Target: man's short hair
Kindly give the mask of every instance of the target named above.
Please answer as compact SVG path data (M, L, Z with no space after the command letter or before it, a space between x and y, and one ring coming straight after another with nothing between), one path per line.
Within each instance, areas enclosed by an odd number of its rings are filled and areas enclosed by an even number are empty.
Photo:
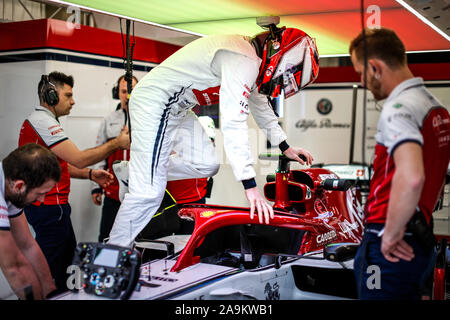
M34 143L29 143L18 148L11 152L2 162L5 178L11 181L23 180L28 190L30 190L42 186L46 181L53 180L59 182L61 175L60 165L55 155L51 151L44 147Z
M127 80L125 79L126 75L125 73L124 75L122 75L118 78L117 83L117 87L119 87L121 81L123 78L126 82ZM137 84L139 81L136 76L132 75L132 80L133 78L136 82Z
M367 59L377 58L385 62L390 68L394 69L406 65L406 56L404 44L403 44L394 31L386 28L372 29L365 28L365 36L367 48ZM354 39L353 39L350 45L349 50L350 56L354 51L358 61L362 61L364 56L364 41L363 32L362 32Z
M72 76L68 76L61 72L53 71L48 76L49 82L53 84L58 87L63 87L65 83L66 84L73 88L74 84L74 80ZM41 79L38 85L38 95L41 102L42 100L42 90L44 85L44 81Z

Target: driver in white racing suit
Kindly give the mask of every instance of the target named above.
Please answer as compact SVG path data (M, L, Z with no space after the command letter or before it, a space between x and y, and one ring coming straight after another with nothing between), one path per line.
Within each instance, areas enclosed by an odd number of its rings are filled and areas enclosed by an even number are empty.
M288 146L286 137L269 102L268 97L276 97L281 94L288 98L317 78L319 66L318 54L314 40L301 30L270 25L270 30L252 38L238 35L215 35L198 39L183 47L146 75L132 91L129 106L131 126L131 157L127 170L117 170L122 173L129 172L128 190L122 203L111 231L109 243L124 246L130 246L137 234L146 226L161 203L167 180L210 177L217 173L219 166L213 147L195 115L190 109L196 105L207 107L219 103L225 151L230 162L236 179L242 182L250 207L250 214L253 219L256 210L260 223L269 222L269 217L273 218L273 209L260 194L256 185L252 158L249 145L247 119L251 111L258 126L264 131L272 145L277 146L288 157L304 164L298 155L303 155L308 165L314 160L308 151ZM182 135L185 141L183 151L171 155L175 135ZM126 179L115 170L122 189ZM127 166L122 162L120 166Z

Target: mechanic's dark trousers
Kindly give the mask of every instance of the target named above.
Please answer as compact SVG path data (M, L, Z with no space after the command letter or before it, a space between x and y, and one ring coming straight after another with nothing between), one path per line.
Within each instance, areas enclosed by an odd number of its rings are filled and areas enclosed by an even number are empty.
M366 300L419 300L421 297L421 288L430 272L432 272L434 264L434 249L425 250L412 235L405 235L404 240L414 249L414 258L410 261L400 260L399 262L393 263L386 260L381 252L381 238L374 232L368 232L367 229L379 231L385 226L382 224L368 224L365 229L362 241L355 258L354 263L354 269L359 299Z
M111 230L115 220L116 216L122 202L105 196L103 203L101 220L100 225L100 231L98 241L103 243L106 238L109 238L109 234Z
M74 252L76 245L76 240L70 217L71 208L68 203L63 205L44 205L38 206L30 205L25 208L25 212L28 222L33 228L36 234L35 238L43 253L46 258L56 285L58 291L61 292L68 290L66 282L69 275L67 269L72 263Z

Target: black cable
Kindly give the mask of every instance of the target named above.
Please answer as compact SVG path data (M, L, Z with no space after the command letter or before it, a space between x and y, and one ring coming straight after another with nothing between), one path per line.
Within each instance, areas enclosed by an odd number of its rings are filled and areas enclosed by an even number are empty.
M120 17L119 19L120 25L121 39L123 51L122 53L122 57L124 61L124 65L125 63L126 56L125 49L125 45L123 37L122 22Z
M361 14L362 32L362 36L364 52L363 51L364 65L363 78L364 82L363 95L363 114L362 137L362 165L366 167L365 155L366 141L366 111L367 105L366 107L367 97L367 76L368 56L366 36L365 27L365 11L364 0L361 0Z
M135 41L135 35L134 20L133 23L133 41L130 46L130 20L126 20L126 61L124 61L125 73L125 79L127 83L127 88L129 97L131 95L132 87L132 81L133 77L132 73L133 69L133 56ZM130 144L131 142L131 124L130 111L128 106L127 110L128 118L128 126L130 138Z

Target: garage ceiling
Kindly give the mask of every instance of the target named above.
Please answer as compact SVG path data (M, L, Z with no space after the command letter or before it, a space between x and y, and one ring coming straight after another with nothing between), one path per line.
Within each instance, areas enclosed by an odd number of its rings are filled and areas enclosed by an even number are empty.
M362 29L360 1L356 0L278 0L154 0L150 1L140 0L113 1L109 0L88 0L56 1L48 0L52 2L75 5L85 9L130 18L138 21L160 25L190 33L199 35L235 33L250 35L260 32L261 28L256 25L255 17L274 15L282 17L280 25L300 28L317 39L317 43L321 56L347 54L350 41ZM438 33L395 0L374 0L365 2L366 20L370 25L378 22L381 26L394 29L405 43L407 51L443 50L450 50L450 43L447 35ZM430 3L441 3L437 10L441 10L448 18L449 6L444 7L447 0L406 0L422 9ZM439 22L448 21L444 15ZM443 31L448 34L449 28Z

